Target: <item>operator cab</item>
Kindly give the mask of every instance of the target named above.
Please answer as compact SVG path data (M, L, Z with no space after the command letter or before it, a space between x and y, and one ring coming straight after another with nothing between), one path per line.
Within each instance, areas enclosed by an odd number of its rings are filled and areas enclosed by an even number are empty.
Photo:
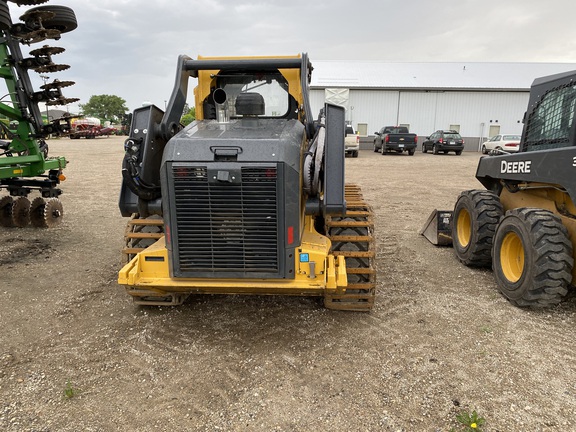
M222 71L215 78L216 85L212 90L210 94L203 102L205 119L216 119L220 122L225 122L248 115L264 118L298 119L298 105L294 97L290 95L288 83L280 72L255 73L251 74Z

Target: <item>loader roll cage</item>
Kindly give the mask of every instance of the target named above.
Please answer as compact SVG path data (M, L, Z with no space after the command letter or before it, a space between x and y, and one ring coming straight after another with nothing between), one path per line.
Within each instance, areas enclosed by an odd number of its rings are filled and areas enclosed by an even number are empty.
M296 102L300 120L305 126L308 139L312 139L315 131L313 117L311 110L309 96L309 85L311 78L312 67L305 52L300 57L239 59L202 59L194 60L184 54L178 57L177 72L173 90L160 125L160 134L166 142L181 129L180 119L187 100L188 84L190 78L199 78L198 91L207 95L211 93L210 78L215 78L222 70L226 73L239 73L270 74L279 73L283 75L288 83L288 92ZM202 98L197 95L196 104L197 117L204 118ZM297 84L294 83L294 72L299 73L299 79ZM289 103L288 111L292 110L292 103Z

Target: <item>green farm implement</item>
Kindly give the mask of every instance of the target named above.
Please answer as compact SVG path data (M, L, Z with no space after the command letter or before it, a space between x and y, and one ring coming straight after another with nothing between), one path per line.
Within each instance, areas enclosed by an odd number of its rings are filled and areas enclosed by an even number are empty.
M62 34L73 30L78 26L73 9L62 6L37 6L23 13L17 22L13 22L7 1L0 0L0 77L5 82L5 91L0 101L0 227L24 227L30 223L37 227L51 227L60 222L63 214L62 204L58 197L62 192L58 186L65 178L63 174L66 163L65 157L50 157L46 138L66 134L70 128L70 118L64 118L53 121L43 120L39 106L39 102L49 106L65 105L79 100L62 96L61 88L73 85L72 81L58 81L48 82L45 74L66 70L69 66L52 62L52 56L64 52L63 48L45 45L31 50L25 57L21 45L31 46L49 39L59 40ZM29 71L37 72L45 82L36 92L33 88ZM47 0L13 1L19 6L45 4ZM33 191L40 194L30 202L29 196Z

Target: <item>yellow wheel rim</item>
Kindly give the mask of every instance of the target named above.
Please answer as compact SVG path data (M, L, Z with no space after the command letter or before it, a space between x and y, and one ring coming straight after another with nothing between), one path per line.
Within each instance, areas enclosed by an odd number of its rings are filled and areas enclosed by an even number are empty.
M465 248L469 245L471 238L472 233L471 228L471 218L469 212L465 209L461 209L458 214L457 223L457 229L458 241L461 247Z
M524 266L525 256L522 241L518 235L513 232L509 232L503 238L500 250L500 262L503 274L511 283L517 282L521 277L524 270Z

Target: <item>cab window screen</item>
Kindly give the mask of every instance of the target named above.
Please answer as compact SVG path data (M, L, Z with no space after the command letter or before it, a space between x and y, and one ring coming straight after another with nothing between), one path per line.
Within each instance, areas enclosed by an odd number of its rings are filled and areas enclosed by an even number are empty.
M534 110L529 116L526 129L526 134L525 145L526 151L531 151L571 146L569 137L574 117L574 111L576 99L576 84L571 84L556 88L546 93Z

